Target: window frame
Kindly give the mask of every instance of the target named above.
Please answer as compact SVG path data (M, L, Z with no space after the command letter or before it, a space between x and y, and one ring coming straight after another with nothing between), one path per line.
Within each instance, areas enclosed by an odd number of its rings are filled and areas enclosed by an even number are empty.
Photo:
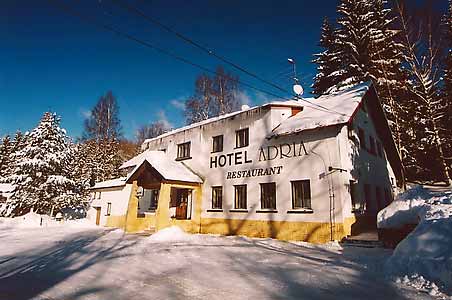
M111 208L112 204L111 202L107 202L107 207L105 216L110 216L111 214Z
M276 196L276 182L268 182L266 183L260 183L260 200L261 210L266 210L275 211L277 208L276 203L277 201ZM272 194L273 201L269 201L272 200L270 197L270 200L265 200L264 198L269 191L264 189L266 188L264 187L268 187L271 186L272 188L270 191L273 195ZM264 208L264 204L269 204L270 203L274 205L272 205Z
M384 158L383 151L382 143L378 140L376 138L376 144L378 156L381 158Z
M191 151L191 141L187 142L185 142L183 143L177 144L177 155L176 160L182 160L191 159L190 153ZM185 149L181 153L180 149L182 149L182 147L186 147L188 145L187 149L188 149L187 153L184 152L186 152ZM185 156L180 156L182 154Z
M366 142L365 135L366 137L364 129L360 127L358 127L358 138L360 143L360 147L361 149L365 149L366 151Z
M247 210L247 185L245 184L241 184L239 185L234 185L234 209L237 210ZM238 196L237 190L240 188L244 188L244 201L243 199L239 199L243 201L240 202L238 201L237 194ZM239 204L244 204L244 207L239 207L238 203Z
M249 128L244 128L235 131L236 134L235 139L235 149L242 148L249 146ZM245 132L245 137L244 135L245 143L244 145L239 145L239 134L243 132Z
M301 179L303 180L298 180L290 181L291 183L291 189L292 205L292 209L295 210L312 210L312 199L310 179ZM301 184L301 195L302 197L301 202L301 206L296 206L296 200L297 200L295 196L296 191L295 189L297 184ZM309 205L305 205L305 186L306 182L309 189Z
M211 189L211 209L215 209L222 210L223 208L223 186L212 186ZM216 196L220 195L219 200L220 205L218 206L214 205L217 204L218 204L218 196L216 200L215 198L215 194ZM219 193L214 193L215 190L219 190L222 191L218 194Z
M223 135L212 136L212 153L222 152L224 148L224 139ZM217 144L215 142L217 138L218 139L221 141L219 149L216 149L215 145Z

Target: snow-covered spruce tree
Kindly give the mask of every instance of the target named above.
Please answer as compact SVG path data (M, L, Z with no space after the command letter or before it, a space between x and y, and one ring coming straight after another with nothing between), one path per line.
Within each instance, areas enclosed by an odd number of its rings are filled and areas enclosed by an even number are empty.
M122 175L119 169L124 160L121 156L121 152L119 148L119 142L115 141L103 141L97 142L93 140L87 140L77 145L78 150L76 157L76 167L77 173L76 177L78 182L80 182L85 186L92 186L96 182L98 182L111 179L116 178Z
M52 209L57 210L61 208L71 206L76 204L77 198L74 194L74 181L69 178L70 174L69 168L73 157L70 143L65 131L59 127L60 120L54 113L46 112L37 127L25 135L24 144L24 148L16 152L12 170L14 172L6 179L15 186L15 190L7 203L3 214L7 216L16 216L27 212L32 208L39 213L50 213Z
M337 54L337 42L335 32L328 19L325 18L322 25L319 46L323 48L323 52L313 55L316 57L313 61L317 66L317 73L314 79L314 82L312 86L313 93L317 95L323 95L332 87L339 83L342 68L341 67L341 63Z
M409 76L407 81L408 95L409 120L411 134L410 135L411 142L405 143L403 154L414 164L407 166L408 175L409 179L432 180L442 180L451 185L452 183L445 155L445 151L448 140L444 133L449 130L445 127L447 115L447 105L445 105L440 93L441 52L442 46L439 41L435 39L431 17L421 26L407 16L403 6L399 4L398 9L402 33L402 42L404 57L404 66Z
M2 179L6 177L9 173L11 162L11 155L13 148L13 144L10 139L10 138L9 134L2 139L0 146L0 179Z
M320 45L326 50L316 56L318 57L313 61L318 64L318 73L315 78L313 88L315 94L319 95L333 92L367 81L373 81L381 100L399 149L402 143L400 135L404 127L402 116L404 110L402 102L406 77L401 68L402 53L396 42L398 31L394 29L394 17L393 12L384 0L342 0L337 9L339 16L337 21L338 25L336 29L332 29L328 22L323 23Z
M445 107L445 116L443 119L443 129L444 129L441 133L444 137L446 141L445 144L445 156L446 162L449 168L449 172L451 172L452 166L452 0L449 0L448 11L445 16L443 20L444 28L444 35L443 40L446 41L446 45L447 49L445 54L446 56L444 62L444 73L442 79L442 102Z

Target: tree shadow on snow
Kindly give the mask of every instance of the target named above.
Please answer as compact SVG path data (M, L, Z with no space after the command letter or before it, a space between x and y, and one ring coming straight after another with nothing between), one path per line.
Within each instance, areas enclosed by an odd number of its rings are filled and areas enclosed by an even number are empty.
M118 239L109 246L107 246L93 244L104 235L94 231L82 236L75 234L64 239L68 241L62 241L42 250L30 249L14 255L15 260L24 263L9 269L0 268L0 299L16 300L21 299L32 299L61 283L78 273L91 267L92 266L101 262L112 261L118 258L126 256L124 250L134 245L137 241L126 241L122 238ZM84 288L81 286L75 286L71 288L77 291L64 299L82 299L89 294L95 293L99 293L109 287L96 287ZM99 273L99 278L103 275Z

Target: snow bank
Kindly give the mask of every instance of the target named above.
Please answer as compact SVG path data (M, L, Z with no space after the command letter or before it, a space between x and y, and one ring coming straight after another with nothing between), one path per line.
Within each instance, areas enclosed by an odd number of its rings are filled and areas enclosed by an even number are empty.
M427 291L433 295L439 295L439 289L452 296L452 191L435 192L424 188L420 186L416 186L398 197L394 202L378 214L378 228L399 228L406 224L419 223L413 232L400 242L384 266L388 275L395 278L399 282Z
M409 224L416 224L423 220L429 220L445 218L452 216L452 191L444 192L433 192L418 185L410 189L406 192L399 195L395 201L378 213L377 220L377 224L378 228L400 228L404 225Z
M42 215L32 212L30 212L22 216L11 218L0 218L0 228L36 228L55 227L59 226L72 227L97 227L87 219L81 219L66 221L57 221L49 216L47 215Z
M172 227L165 228L159 231L147 238L147 241L156 242L169 242L188 241L192 239L193 237L192 235L185 232L180 228L177 226L170 226Z

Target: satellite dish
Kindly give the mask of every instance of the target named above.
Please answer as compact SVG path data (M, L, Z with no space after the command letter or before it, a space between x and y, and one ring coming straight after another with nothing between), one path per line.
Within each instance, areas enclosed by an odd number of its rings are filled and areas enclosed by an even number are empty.
M244 111L249 109L250 108L249 105L244 104L244 105L241 106L241 110Z
M298 84L294 84L296 85L293 85L293 90L296 95L301 96L303 94L304 90L302 86Z

